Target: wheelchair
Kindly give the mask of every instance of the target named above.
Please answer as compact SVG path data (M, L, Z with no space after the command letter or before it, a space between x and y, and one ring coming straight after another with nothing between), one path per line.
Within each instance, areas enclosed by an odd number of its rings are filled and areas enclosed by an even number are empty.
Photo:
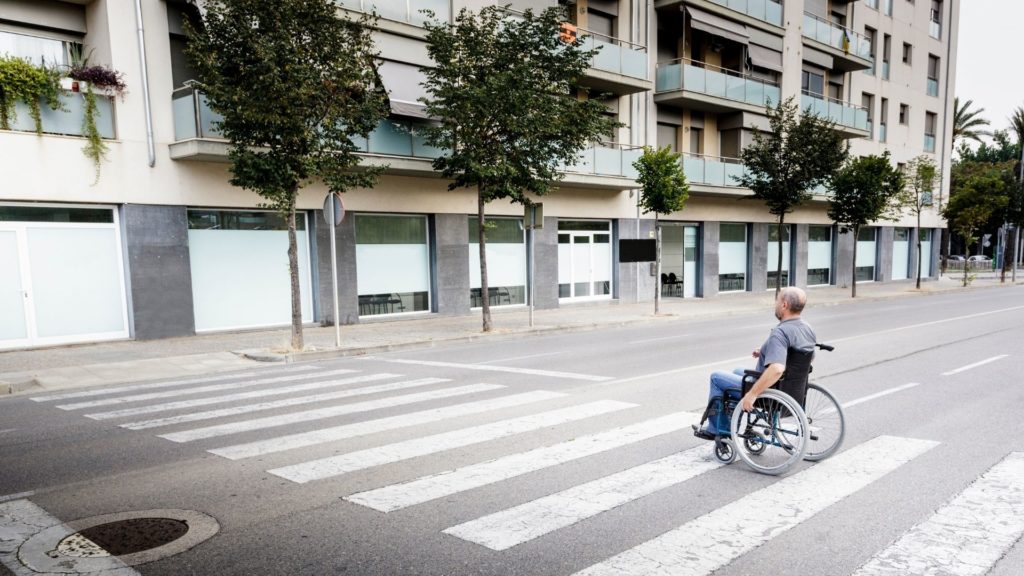
M801 460L818 461L827 458L838 450L845 436L845 419L842 408L832 393L820 385L808 383L813 353L791 349L787 352L786 371L780 380L756 399L751 413L738 409L741 399L759 378L760 372L750 370L744 371L741 390L726 390L724 397L711 398L698 428L707 420L712 418L718 433L714 438L714 458L725 464L732 463L738 456L755 471L770 475L782 474ZM821 350L832 351L834 347L824 344L815 344ZM712 439L696 432L699 438Z

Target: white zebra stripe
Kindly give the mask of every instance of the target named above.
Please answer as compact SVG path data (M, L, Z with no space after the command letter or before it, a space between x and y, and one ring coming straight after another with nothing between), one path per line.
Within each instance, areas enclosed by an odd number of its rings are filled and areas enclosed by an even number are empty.
M533 391L499 398L467 403L339 426L210 450L211 453L234 460L252 457L385 431L399 429L447 419L563 397L566 394L544 391Z
M160 437L177 442L185 442L286 425L369 411L387 407L400 406L420 402L500 389L503 385L476 384L458 387L410 394L337 406L330 406L316 409L204 427L160 435Z
M336 476L350 472L387 464L506 437L517 434L597 416L637 406L629 403L605 400L536 414L424 437L270 470L269 473L300 483Z
M384 487L348 496L346 500L384 512L389 512L504 480L530 472L557 465L680 430L699 420L700 415L688 412L679 412L631 425L617 428L595 434L473 465L428 476L408 482Z
M413 380L312 395L214 410L176 415L162 418L122 424L122 428L138 430L184 423L294 406L324 402L355 396L410 388L441 383L450 381L442 378L425 378Z
M390 359L370 357L364 357L364 359L403 364L421 365L434 367L457 368L462 369L510 373L537 376L598 382L611 381L612 377L599 376L566 372L521 368L476 364L470 364L436 361L400 359Z
M360 383L373 382L402 376L398 374L382 373L335 380L320 381L291 386L236 393L220 396L199 398L117 410L97 413L85 414L85 417L97 420L103 420L121 418L166 411L198 407L212 404L287 394Z
M319 369L319 366L307 365L296 365L278 369L264 369L253 371L191 378L178 380L121 386L108 388L95 388L87 390L34 397L29 398L36 402L43 402L95 396L162 388L183 385L227 380L257 376L267 376L280 373L305 372Z
M65 410L75 410L134 402L173 397L191 394L196 394L244 388L259 385L303 380L318 377L330 377L358 372L357 370L345 369L338 369L311 374L304 374L271 378L267 378L248 381L191 388L179 390L141 394L61 405L56 407Z
M706 576L738 557L808 519L820 511L861 489L937 445L932 441L880 436L733 502L651 540L577 573L586 576L607 575L612 576L666 574L677 576Z
M927 520L915 526L888 548L876 555L852 576L901 576L907 574L941 574L949 576L979 576L987 573L1024 534L1024 452L1016 452L1009 455L983 475Z
M479 544L494 550L504 550L581 521L717 468L723 465L710 457L708 446L700 446L584 484L502 511L446 529L445 533Z

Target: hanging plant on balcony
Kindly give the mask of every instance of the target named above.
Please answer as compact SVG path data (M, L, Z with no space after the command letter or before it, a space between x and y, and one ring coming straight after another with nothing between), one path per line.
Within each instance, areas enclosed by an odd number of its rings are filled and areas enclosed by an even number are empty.
M68 78L81 84L71 88L80 90L84 87L83 95L85 102L83 129L87 142L83 149L83 153L94 162L96 173L96 179L98 182L100 171L100 166L106 155L108 148L101 135L96 124L96 117L98 109L95 88L107 93L114 93L123 99L126 87L122 73L100 65L88 65L87 58L73 65L68 73Z
M33 119L37 134L42 134L41 103L44 103L53 110L61 110L59 72L53 68L37 66L27 60L11 56L0 56L0 129L11 130L11 122L15 115L15 106L17 101L21 101L28 105L30 114Z

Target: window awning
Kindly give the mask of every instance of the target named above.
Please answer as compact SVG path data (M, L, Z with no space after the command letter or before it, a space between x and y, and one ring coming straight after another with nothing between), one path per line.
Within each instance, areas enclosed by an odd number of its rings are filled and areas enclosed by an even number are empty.
M751 63L755 66L772 70L779 72L783 72L783 62L782 53L765 47L754 44L748 44L748 52Z
M826 69L826 70L830 70L834 67L833 57L823 52L805 46L803 50L803 60L809 62Z
M429 118L425 110L425 106L417 100L425 94L425 90L420 84L425 81L425 76L419 67L407 64L390 61L381 61L376 68L381 80L388 94L391 112L396 115L419 118Z
M744 44L749 43L749 35L746 26L742 24L728 20L719 16L688 6L685 9L691 18L691 26L696 29L727 39Z

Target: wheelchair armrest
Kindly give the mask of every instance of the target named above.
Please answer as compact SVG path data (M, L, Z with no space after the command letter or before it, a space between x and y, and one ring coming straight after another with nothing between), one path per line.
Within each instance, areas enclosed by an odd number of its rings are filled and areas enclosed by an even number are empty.
M758 380L762 373L755 370L744 370L742 381L742 395L745 395L752 387L754 383Z

